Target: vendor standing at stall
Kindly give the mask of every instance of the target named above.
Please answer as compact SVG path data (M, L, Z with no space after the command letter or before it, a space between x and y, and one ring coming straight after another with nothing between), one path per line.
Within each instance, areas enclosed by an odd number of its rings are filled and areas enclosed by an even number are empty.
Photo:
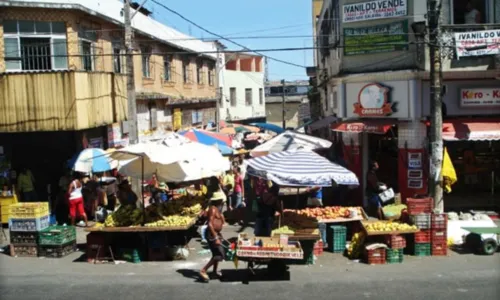
M35 181L34 177L31 172L27 167L23 167L20 173L17 178L17 188L20 196L21 202L33 202L37 201L37 195L35 189Z
M366 194L368 201L368 207L367 212L369 216L373 218L377 218L380 220L384 220L384 215L382 207L382 202L379 195L383 190L381 186L376 173L379 167L378 162L374 161L369 164L369 170L367 174L367 187Z
M309 196L307 200L307 206L310 207L322 207L323 205L323 192L322 187L317 186L306 188L306 192L310 195Z
M254 232L255 236L270 236L272 231L272 226L274 222L275 217L280 215L282 211L282 207L281 202L279 198L279 187L276 183L269 181L267 186L265 186L260 195L262 196L257 195L257 211L255 224L255 228Z
M212 254L212 257L208 263L201 269L199 274L203 280L208 281L209 279L207 272L208 269L213 266L213 271L217 277L221 277L223 275L217 270L219 262L223 261L225 257L225 251L222 245L223 238L221 232L223 228L225 221L223 214L221 213L223 202L225 196L223 192L215 192L209 200L209 206L207 214L208 220L206 235L209 248Z
M128 180L124 180L120 183L119 187L118 198L120 205L132 205L136 206L136 203L138 199L138 196L134 193Z
M84 205L84 201L82 192L83 184L81 180L81 174L77 172L68 187L69 210L71 221L71 225L74 226L76 221L77 214L83 218L84 223L87 228L88 226L88 221L87 216L85 212Z

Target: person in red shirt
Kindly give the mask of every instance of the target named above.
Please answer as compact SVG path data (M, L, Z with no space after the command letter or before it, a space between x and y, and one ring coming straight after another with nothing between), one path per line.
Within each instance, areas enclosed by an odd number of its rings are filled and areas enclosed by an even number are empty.
M233 169L234 177L234 188L233 190L231 202L232 208L238 208L243 205L243 199L244 193L243 184L243 180L240 167L236 167Z

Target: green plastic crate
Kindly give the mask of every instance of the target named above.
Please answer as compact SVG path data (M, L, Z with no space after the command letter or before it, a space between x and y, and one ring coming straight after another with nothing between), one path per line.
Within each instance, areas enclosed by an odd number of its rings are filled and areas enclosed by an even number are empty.
M398 263L402 263L403 261L403 249L386 249L386 263L389 264Z
M431 256L431 244L429 243L418 243L414 245L414 255L417 256Z
M63 245L71 242L76 241L76 228L73 226L50 226L39 233L38 241L40 245Z
M334 225L329 227L328 228L327 236L328 250L334 253L342 253L345 251L346 247L346 240L347 230L345 226L338 225Z

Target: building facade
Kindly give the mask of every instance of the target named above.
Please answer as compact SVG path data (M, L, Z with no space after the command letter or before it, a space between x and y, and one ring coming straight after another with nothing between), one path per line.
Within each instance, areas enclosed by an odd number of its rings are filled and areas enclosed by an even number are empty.
M46 179L56 183L66 160L83 148L90 147L104 148L127 145L127 123L128 117L123 16L123 2L118 0L75 0L70 2L61 0L20 0L12 1L0 0L0 143L3 153L17 170L21 165L30 166L35 175L47 175ZM135 85L137 102L139 137L159 128L175 129L206 124L215 118L216 89L215 74L216 57L213 45L189 37L152 19L144 9L133 16L132 25L134 34L133 55ZM44 180L38 181L40 190L45 191ZM38 155L32 155L35 148Z
M284 116L285 124L285 128L290 128L294 129L303 125L310 120L310 115L308 93L310 88L308 81L297 81L285 82L285 87L280 81L271 81L266 84L265 92L266 96L266 112L267 122L280 126L283 124L283 95L285 98L285 111Z
M262 56L243 53L233 53L225 51L219 55L221 67L219 77L219 86L221 93L219 106L220 110L220 120L235 122L246 124L254 122L264 122L266 117L266 104L264 91L265 63ZM223 50L223 46L217 43L219 48Z
M342 121L333 125L332 137L343 144L346 161L362 180L364 188L368 165L370 160L383 160L385 166L381 166L386 174L398 174L395 178L386 177L404 198L427 193L428 165L429 154L426 122L430 114L429 50L425 35L427 1L405 0L330 0L325 1L317 24L318 42L317 81L324 115L336 114ZM463 124L485 122L489 124L500 117L500 103L492 96L500 85L498 78L499 65L494 55L457 46L462 33L464 45L477 45L485 42L480 33L500 33L499 3L495 0L472 1L472 6L467 6L468 1L443 0L441 15L441 41L444 114L445 123L452 123L461 118ZM471 147L486 148L493 154L495 148L478 146L481 142L464 138L463 142ZM484 101L469 101L464 98L488 94L491 98ZM462 148L451 155L460 165ZM458 144L445 140L445 147L456 148ZM497 48L492 54L499 53ZM476 35L466 34L472 32Z

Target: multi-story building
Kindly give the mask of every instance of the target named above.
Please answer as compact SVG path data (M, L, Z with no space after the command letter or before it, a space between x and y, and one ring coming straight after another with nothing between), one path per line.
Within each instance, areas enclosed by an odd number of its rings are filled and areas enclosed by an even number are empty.
M271 81L266 84L265 92L266 96L266 112L267 122L280 126L282 126L284 116L285 127L294 129L303 125L310 120L308 93L310 89L308 81L293 81L285 82L285 86L281 81ZM285 98L285 111L283 116L283 95Z
M313 34L313 45L317 45L317 28L316 24L319 18L322 8L324 0L312 0L312 22L313 26L312 30ZM316 64L317 60L317 54L318 53L314 52L313 57L314 64Z
M123 2L118 0L20 0L12 1L0 0L0 145L16 169L22 164L31 167L36 175L62 171L63 162L83 147L113 147L126 141L127 126L120 125L128 119L126 78L124 64L125 60ZM163 127L182 127L207 123L215 118L215 71L216 57L213 46L185 35L151 18L146 10L141 10L131 19L134 34L133 55L139 133Z
M266 106L264 90L264 72L265 74L264 60L262 56L245 53L233 53L226 51L219 53L221 67L219 75L219 88L222 94L220 98L220 120L222 120L247 124L254 122L265 122L265 112ZM215 41L215 45L221 50L225 48L221 43Z
M318 35L318 61L317 78L324 115L337 114L343 121L333 125L333 129L344 143L345 155L350 166L358 175L364 184L369 159L384 160L382 173L393 174L387 177L404 197L427 193L428 164L427 129L425 120L430 116L429 50L426 33L427 2L418 0L325 0L317 25ZM445 134L445 144L453 160L460 162L465 148L475 149L475 153L487 153L483 173L478 177L491 178L491 169L495 166L494 151L490 144L475 141L474 134L478 127L487 128L492 135L476 134L487 140L500 137L500 128L495 129L493 124L500 116L500 106L498 73L500 65L493 54L499 54L498 45L491 36L500 34L500 3L495 0L470 1L454 0L443 0L441 14L441 42L444 114L445 122L444 130L453 133ZM490 180L478 189L484 191L492 191L494 183ZM391 158L383 154L392 153ZM466 182L462 176L458 181ZM462 191L468 188L458 187Z

